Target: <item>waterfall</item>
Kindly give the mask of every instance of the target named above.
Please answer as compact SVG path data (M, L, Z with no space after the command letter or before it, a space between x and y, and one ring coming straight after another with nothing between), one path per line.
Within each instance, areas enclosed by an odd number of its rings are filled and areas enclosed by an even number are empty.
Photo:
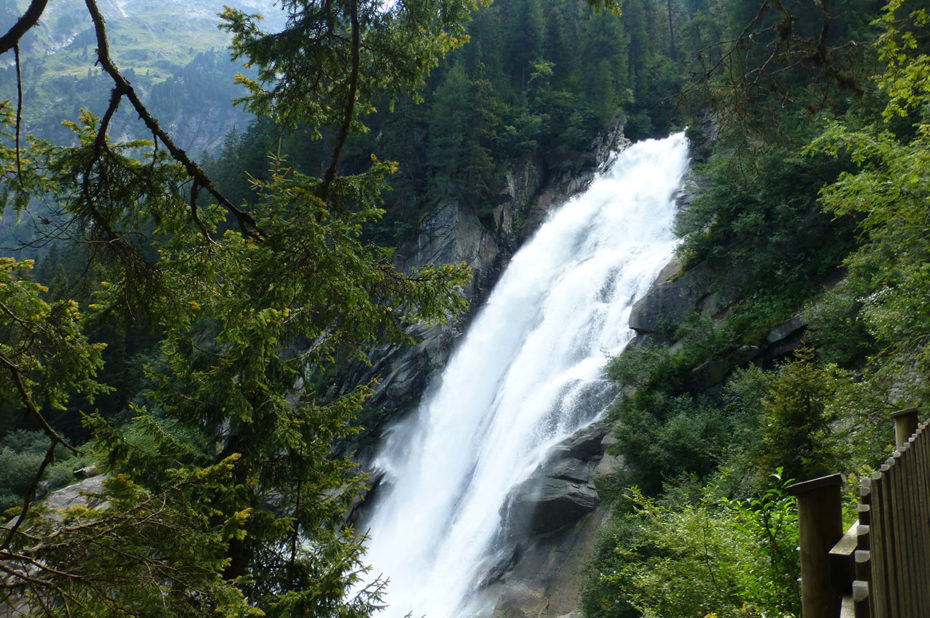
M633 336L627 322L633 302L643 295L672 254L677 243L672 230L676 210L674 196L687 166L687 144L683 133L665 139L639 142L615 156L604 173L597 175L585 192L551 212L534 237L518 251L416 412L390 430L374 465L385 473L386 486L367 524L371 538L364 560L390 580L387 590L388 615L439 618L482 613L467 603L495 551L507 495L542 463L549 448L597 418L602 410L590 405L590 390L604 387L603 369L609 357L618 354Z

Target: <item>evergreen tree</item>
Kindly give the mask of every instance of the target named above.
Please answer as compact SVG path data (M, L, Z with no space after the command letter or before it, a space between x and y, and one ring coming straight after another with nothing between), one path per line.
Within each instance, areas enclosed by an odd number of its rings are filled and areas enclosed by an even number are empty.
M355 431L353 416L371 390L365 383L345 393L330 393L320 378L337 355L355 355L373 341L410 341L403 328L416 320L440 320L464 306L455 289L468 273L452 266L399 273L390 264L390 253L362 240L363 225L380 217L380 190L395 164L375 160L357 174L340 175L341 152L350 132L360 130L377 97L415 93L438 56L464 42L463 20L474 6L469 2L409 3L386 12L380 2L351 1L321 5L301 0L284 2L290 24L281 34L262 33L255 18L229 8L223 19L233 35L233 52L259 69L256 79L239 78L251 91L245 105L286 127L299 125L334 135L322 176L306 176L273 157L265 180L255 181L256 198L234 205L162 130L109 56L105 25L95 2L86 0L98 36L98 61L114 84L106 114L100 119L87 112L70 124L78 143L69 147L31 140L27 151L9 104L2 107L7 132L0 160L8 216L41 192L57 200L85 241L101 249L96 259L105 270L89 311L102 320L149 320L163 331L160 352L146 370L149 387L133 405L134 422L122 426L91 412L92 397L107 390L97 382L103 346L88 343L76 301L45 302L43 286L27 281L28 264L4 258L0 291L4 308L0 359L4 389L47 433L50 446L15 522L0 536L0 563L24 569L7 573L23 583L3 592L34 608L64 615L174 614L365 615L377 605L381 581L364 579L359 559L362 539L342 519L364 482L350 458L336 454L338 443ZM48 425L42 406L65 408L72 393L86 397L86 424L95 436L93 449L110 471L98 508L78 508L51 519L31 503L39 480L67 439ZM110 143L106 132L117 107L132 104L159 142ZM33 3L39 10L20 17L25 28L34 25L45 3ZM18 31L0 40L0 52L12 50Z

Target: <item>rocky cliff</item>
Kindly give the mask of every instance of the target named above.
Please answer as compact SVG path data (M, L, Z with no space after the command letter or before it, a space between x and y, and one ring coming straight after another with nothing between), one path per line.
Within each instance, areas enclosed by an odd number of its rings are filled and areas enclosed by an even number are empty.
M357 366L344 380L334 384L334 388L344 388L347 384L379 380L376 392L369 402L365 417L366 431L362 441L355 445L363 462L377 443L386 424L403 416L417 405L431 378L444 366L455 342L485 299L515 251L537 228L551 208L584 190L612 153L627 143L622 133L622 126L598 138L583 157L568 155L530 158L504 172L506 182L492 213L493 228L485 225L477 214L453 199L439 202L421 223L414 238L399 247L395 255L395 264L401 271L429 264L467 263L472 271L472 281L462 290L471 307L467 313L447 323L430 327L418 325L409 331L420 341L416 346L380 346L370 351L370 366Z

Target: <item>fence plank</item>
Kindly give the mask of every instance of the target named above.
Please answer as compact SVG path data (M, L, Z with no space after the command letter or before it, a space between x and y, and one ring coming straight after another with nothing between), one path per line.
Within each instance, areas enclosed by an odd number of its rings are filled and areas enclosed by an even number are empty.
M908 532L913 560L908 566L914 599L911 604L916 615L925 616L924 608L926 604L926 592L920 582L926 558L923 551L923 532L920 523L920 511L921 471L919 466L916 437L916 433L908 439L905 451L902 455L903 471L905 475L905 485L907 506Z
M799 527L800 539L802 616L806 618L837 616L840 608L840 596L834 589L831 573L829 555L830 550L843 535L842 523L841 474L827 476L793 484L786 489L798 498Z
M856 520L846 532L829 551L829 561L831 574L835 589L845 595L852 595L851 585L855 575L855 560L854 555L857 549L859 538L859 524Z
M918 444L914 449L917 454L917 462L921 472L920 477L920 487L918 493L918 499L920 503L920 517L919 521L922 532L922 551L924 558L924 567L917 584L925 591L924 600L926 604L923 609L924 616L930 616L930 421L925 421L918 430L917 439L915 440Z
M871 534L872 582L871 598L872 610L874 618L891 618L891 602L889 596L889 582L887 570L888 556L891 548L886 535L886 519L884 506L885 480L879 472L871 476Z
M918 556L915 550L914 541L916 534L916 528L911 507L913 502L910 495L912 483L912 458L910 454L910 442L905 442L895 455L896 498L897 502L895 510L898 528L901 532L898 538L902 552L899 558L898 567L903 585L901 591L901 605L904 612L901 616L919 616L919 606L917 601L921 593L917 585L915 567L918 561Z
M917 408L912 407L900 410L891 415L894 421L895 433L895 444L896 448L900 448L918 428L918 412Z
M799 497L802 535L802 562L811 562L803 575L805 583L822 585L819 606L810 605L811 598L804 598L804 616L836 617L840 609L827 611L826 574L832 570L838 585L834 598L839 603L839 590L843 590L843 617L853 613L858 618L930 618L930 419L922 424L909 436L899 430L897 450L874 475L861 481L856 523L842 536L841 523L833 530L834 493L838 491L839 474L795 484L789 489ZM841 536L828 552L832 568L819 564L812 578L810 568L817 545L837 534ZM915 410L905 410L896 414L896 423L902 427L908 418L916 419ZM828 558L823 552L816 560ZM801 503L809 508L806 515ZM818 516L813 510L822 510Z
M927 429L929 423L924 423L913 438L912 456L914 457L916 470L914 494L915 508L915 521L917 529L917 537L916 541L917 551L921 559L916 576L918 586L921 591L920 602L920 615L925 616L930 615L930 433Z
M860 482L857 510L860 524L859 528L860 534L857 551L855 555L856 561L856 577L859 583L853 582L854 596L858 585L860 598L856 603L856 610L857 618L872 618L873 614L872 605L873 601L872 566L870 551L872 537L870 532L872 523L871 512L871 478L863 478Z
M919 430L917 440L919 444L915 449L918 454L918 459L922 472L919 496L920 504L920 520L922 532L922 549L925 559L924 567L919 584L926 591L925 600L924 615L930 615L930 421L925 421Z
M880 496L882 515L882 548L885 553L885 562L883 566L885 573L885 604L888 618L895 618L901 615L901 609L898 605L898 579L894 570L898 568L898 556L899 550L896 544L896 532L894 524L894 510L892 506L894 488L893 484L894 476L891 465L894 460L888 460L880 467L882 478Z
M885 530L888 538L889 558L886 562L886 571L888 575L890 606L892 610L892 616L896 618L903 617L905 609L902 601L906 588L906 574L901 569L905 544L906 540L903 536L899 518L900 493L898 469L894 466L896 460L892 456L881 469L887 481L888 492L884 495L883 512L886 517Z
M842 597L839 615L839 618L855 618L855 605L853 597L851 593Z

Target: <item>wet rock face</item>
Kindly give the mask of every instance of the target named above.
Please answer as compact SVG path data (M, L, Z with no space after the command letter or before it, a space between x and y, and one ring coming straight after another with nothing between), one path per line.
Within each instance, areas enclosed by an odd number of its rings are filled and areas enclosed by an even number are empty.
M516 506L529 508L534 511L526 531L533 534L542 534L560 529L574 523L598 506L599 500L596 490L586 482L561 478L545 477L529 496L529 500L522 504L518 502Z
M488 567L483 594L494 608L493 617L576 618L586 562L593 550L597 533L607 516L600 504L596 486L603 480L616 474L623 465L620 459L605 453L606 448L615 441L602 421L583 428L555 447L546 462L539 467L533 477L514 491L503 515L506 522L502 546L514 548L500 555L495 563Z
M473 278L463 291L467 299L472 303L482 297L490 278L494 277L495 266L503 249L495 235L483 226L476 215L461 208L457 201L450 200L439 203L434 211L424 219L420 226L417 238L401 248L397 265L403 272L419 266L430 264L456 264L464 262L471 267Z
M600 502L594 483L594 471L604 452L603 441L607 432L606 424L596 422L580 430L555 447L546 461L528 480L514 490L504 512L506 534L517 541L554 532L574 524L585 515L596 509Z

